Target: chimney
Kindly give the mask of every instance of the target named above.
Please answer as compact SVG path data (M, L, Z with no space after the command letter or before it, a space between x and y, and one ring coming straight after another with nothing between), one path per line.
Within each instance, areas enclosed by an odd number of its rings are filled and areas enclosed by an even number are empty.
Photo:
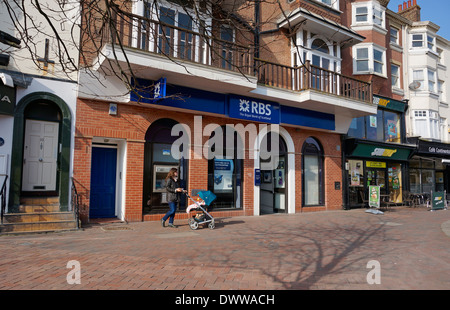
M407 2L403 2L403 5L400 4L398 7L398 14L407 19L414 22L417 22L421 20L420 13L421 8L417 4L417 0L408 0Z

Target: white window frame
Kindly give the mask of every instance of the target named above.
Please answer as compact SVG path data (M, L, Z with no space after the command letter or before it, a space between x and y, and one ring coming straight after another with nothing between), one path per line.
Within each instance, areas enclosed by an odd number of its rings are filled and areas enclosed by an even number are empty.
M386 23L386 8L381 5L376 1L369 1L365 2L352 2L352 23L351 27L356 30L375 30L385 35L387 34ZM357 14L357 9L363 7L367 8L367 14ZM367 16L366 20L362 21L357 21L356 15L360 16L365 15ZM381 17L377 17L376 12L381 13Z
M339 0L329 0L330 4L323 2L325 1L329 2L326 0L315 0L316 2L320 2L322 4L326 6L328 6L336 10L339 10Z
M391 63L391 83L393 88L399 89L401 84L400 83L401 73L400 75L401 69L402 68L398 65L393 63ZM394 67L397 68L397 75L394 75L393 70ZM396 80L396 82L393 81Z
M432 51L436 52L436 37L432 36L428 34L426 35L427 39L427 48Z
M329 66L328 70L339 73L341 72L341 64L342 60L341 55L341 50L339 45L338 45L335 53L334 48L335 42L331 41L324 37L325 36L317 35L311 38L311 34L308 30L306 42L304 42L303 35L303 30L301 27L296 34L296 41L297 47L292 42L291 47L291 62L292 66L301 66L305 61L309 60L312 65L313 55L320 57L322 65L324 57L329 61ZM329 53L325 53L317 50L312 50L312 44L316 39L320 39L324 41L327 45ZM299 57L302 57L301 62Z
M353 46L353 74L357 75L362 74L373 74L388 78L387 77L386 62L386 48L377 45L373 43L364 43ZM368 50L368 55L369 67L367 71L357 71L357 63L360 59L357 59L357 53L358 49L365 49L366 47ZM378 51L382 53L382 72L380 73L375 71L375 63L376 62L374 55L375 51Z
M441 103L445 103L445 91L444 93L445 87L445 81L443 80L438 80L438 86L439 100Z
M399 36L400 32L398 28L394 27L390 27L390 33L389 31L390 37L390 43L393 44L399 45ZM395 34L393 37L393 30ZM392 40L394 37L394 41Z
M412 33L410 37L411 39L411 48L416 49L423 48L424 46L424 33ZM416 42L420 42L421 43L420 46L414 46L415 41ZM419 36L421 37L420 41L417 37L415 39L415 36Z
M428 91L429 90L430 92L437 93L437 74L435 70L427 69Z
M414 110L412 115L413 119L414 129L414 135L423 137L424 138L428 138L436 140L440 140L441 134L441 119L438 112L430 110ZM418 131L417 121L425 121L426 128L425 129L426 132L424 133Z
M414 50L421 50L419 49L427 50L431 51L437 54L436 40L436 36L429 33L425 31L426 32L416 32L410 33L410 48ZM415 43L419 43L420 41L420 45L414 46ZM420 35L421 39L418 39Z

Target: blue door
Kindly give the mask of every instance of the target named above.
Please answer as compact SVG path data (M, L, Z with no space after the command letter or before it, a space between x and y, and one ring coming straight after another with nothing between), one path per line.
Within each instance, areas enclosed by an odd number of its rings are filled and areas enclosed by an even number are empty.
M115 217L116 180L117 153L117 149L113 148L106 148L92 147L91 174L90 208L90 218L108 218Z

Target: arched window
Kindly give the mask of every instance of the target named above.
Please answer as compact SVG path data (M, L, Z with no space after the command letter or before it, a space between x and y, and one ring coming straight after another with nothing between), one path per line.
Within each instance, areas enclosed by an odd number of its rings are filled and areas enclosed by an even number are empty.
M324 204L324 189L323 156L323 149L319 142L315 138L309 137L304 143L302 149L302 173L303 181L302 179L303 189L303 206L315 206Z
M243 186L243 159L238 156L239 137L238 133L233 127L221 126L214 130L211 134L209 142L208 179L208 190L212 191L217 197L211 206L216 209L238 209L242 208Z
M328 54L329 54L329 49L327 44L321 39L315 39L312 44L311 48L313 51L317 51L322 52Z

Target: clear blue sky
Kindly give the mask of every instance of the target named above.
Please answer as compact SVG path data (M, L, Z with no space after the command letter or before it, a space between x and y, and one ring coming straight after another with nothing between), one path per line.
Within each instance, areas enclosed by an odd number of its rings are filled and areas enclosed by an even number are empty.
M431 21L441 27L437 34L449 40L450 40L450 0L417 0L417 4L421 7L421 21ZM388 6L389 9L395 12L398 12L398 5L403 4L403 2L407 2L407 0L391 0Z

